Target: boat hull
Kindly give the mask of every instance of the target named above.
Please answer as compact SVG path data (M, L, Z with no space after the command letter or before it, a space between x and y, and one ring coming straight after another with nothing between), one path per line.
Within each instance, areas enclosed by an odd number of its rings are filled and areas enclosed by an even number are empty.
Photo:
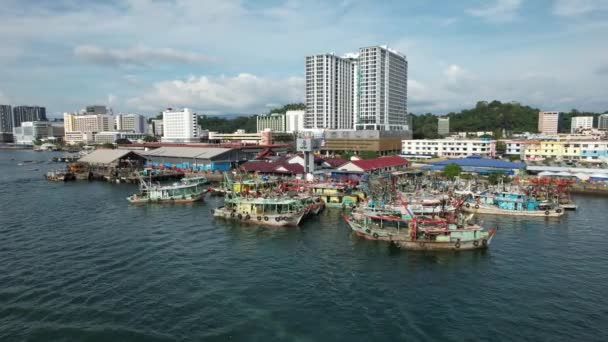
M506 215L514 216L537 217L561 217L564 213L563 209L559 208L550 210L515 210L503 209L495 207L491 207L476 205L470 205L468 208L466 205L462 207L462 210L468 213L481 214Z
M191 203L199 201L203 201L204 194L198 195L186 198L168 199L152 199L141 197L138 198L130 197L127 198L130 204L142 205L145 204L176 204Z
M213 213L214 217L235 221L245 223L256 224L260 225L277 227L296 226L299 224L307 212L306 209L296 213L286 214L279 214L259 215L257 216L244 213L238 213L227 209L223 207L214 210Z

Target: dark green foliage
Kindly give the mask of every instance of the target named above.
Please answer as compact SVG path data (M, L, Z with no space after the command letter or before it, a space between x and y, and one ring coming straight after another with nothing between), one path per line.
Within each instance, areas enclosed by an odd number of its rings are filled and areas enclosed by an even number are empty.
M279 113L283 114L287 111L294 110L305 110L307 106L303 103L294 103L292 104L287 104L282 107L276 108L270 110L269 114L275 113Z
M444 176L450 179L454 179L455 177L459 176L461 172L461 168L459 165L455 164L447 164L449 165L445 165L443 172Z
M205 115L203 114L198 116L198 122L202 129L209 129L207 130L223 133L232 133L239 129L243 129L248 133L255 133L257 130L256 119L257 115L249 116L241 116L233 118L224 118L215 116ZM303 110L306 106L302 103L295 103L293 104L288 104L281 107L270 110L268 114L277 113L284 113L289 110Z
M369 159L376 158L379 156L377 152L373 151L362 151L358 156L362 159Z
M131 141L125 138L119 138L121 139L117 139L115 143L118 144L131 144Z
M505 142L501 141L497 141L496 144L496 151L497 153L502 155L505 154L507 147Z
M502 180L503 183L508 183L510 182L510 178L505 174L500 172L493 172L488 175L488 182L493 185L495 185L497 184Z
M115 145L111 143L104 143L98 146L100 146L100 147L108 149L114 149L115 147Z
M148 135L143 138L144 143L145 142L156 142L159 140L154 136Z

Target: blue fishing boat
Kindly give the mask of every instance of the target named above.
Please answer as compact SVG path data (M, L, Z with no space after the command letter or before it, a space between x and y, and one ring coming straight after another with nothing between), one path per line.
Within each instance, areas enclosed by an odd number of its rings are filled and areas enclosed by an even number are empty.
M462 209L466 212L478 214L490 214L520 216L547 217L559 217L564 214L564 210L560 206L548 201L541 201L522 193L516 192L481 192L483 193L474 194L467 197L463 204Z

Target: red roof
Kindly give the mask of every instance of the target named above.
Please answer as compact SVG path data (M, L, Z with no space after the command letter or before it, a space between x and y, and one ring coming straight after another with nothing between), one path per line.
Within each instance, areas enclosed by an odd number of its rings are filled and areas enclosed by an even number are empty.
M331 167L336 168L345 164L349 161L341 158L327 158L323 160L325 161L324 162L330 165Z
M407 165L408 161L402 157L396 156L385 156L387 157L382 157L370 159L356 160L351 161L352 164L360 168L364 171L369 171L384 168L399 166Z

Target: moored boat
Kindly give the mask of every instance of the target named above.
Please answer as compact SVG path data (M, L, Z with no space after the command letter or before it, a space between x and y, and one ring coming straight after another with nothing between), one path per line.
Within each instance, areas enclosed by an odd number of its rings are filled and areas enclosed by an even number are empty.
M253 197L245 197L233 195L227 195L224 202L224 206L214 209L213 213L215 217L249 223L271 226L297 226L303 218L311 209L304 205L300 199L284 197L275 198Z
M188 203L202 200L207 190L202 186L207 183L199 179L183 179L181 182L168 185L153 184L152 182L147 182L142 178L140 178L140 191L126 198L131 204L160 203Z
M497 193L483 193L470 196L464 203L462 210L466 212L478 214L510 215L514 216L539 217L559 217L564 214L564 210L559 206L547 201L539 201L524 194L511 192L501 192Z

